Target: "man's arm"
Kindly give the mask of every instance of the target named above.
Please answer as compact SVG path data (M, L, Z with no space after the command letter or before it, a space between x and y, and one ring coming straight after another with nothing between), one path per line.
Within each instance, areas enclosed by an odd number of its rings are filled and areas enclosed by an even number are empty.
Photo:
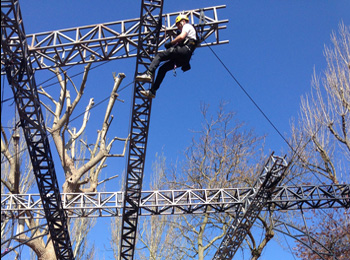
M182 31L175 39L171 41L171 45L174 45L180 42L184 41L187 35L187 31L186 33L183 29Z

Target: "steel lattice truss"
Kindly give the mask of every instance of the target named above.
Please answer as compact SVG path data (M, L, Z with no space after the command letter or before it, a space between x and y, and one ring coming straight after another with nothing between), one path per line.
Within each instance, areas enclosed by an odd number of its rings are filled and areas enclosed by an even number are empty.
M234 213L241 207L246 199L254 192L254 188L228 188L224 189L209 189L175 190L141 191L141 201L139 207L141 216L156 215L191 214L216 213ZM325 185L315 186L311 185L293 186L279 186L275 188L262 210L264 211L273 206L276 211L287 210L341 208L350 208L350 184L344 184L342 185ZM124 192L99 192L95 193L61 193L63 206L69 218L86 217L122 217L121 213L123 205ZM39 194L1 194L1 211L4 218L14 218L18 219L33 218L46 218L43 209L41 199Z
M271 156L254 187L247 188L189 190L141 191L151 108L151 101L140 96L139 91L143 89L141 82L135 82L134 89L127 171L126 192L107 192L83 194L60 194L37 92L32 66L42 69L87 63L94 54L96 62L131 57L137 57L135 76L146 69L162 44L175 35L175 24L170 23L179 13L162 14L163 0L142 1L140 18L29 35L25 35L21 14L17 0L1 0L1 20L2 47L1 60L2 71L6 72L9 82L13 90L38 184L40 194L1 195L2 219L46 218L58 259L74 259L65 218L84 217L121 216L123 220L121 246L121 259L133 259L138 218L139 215L189 214L217 212L235 213L236 217L216 256L216 259L231 259L245 235L261 210L268 210L271 206L276 210L287 210L350 207L349 184L339 185L276 187L286 166L283 158ZM218 20L217 10L226 6L217 6L184 12L200 33L203 41L201 46L221 44L229 42L219 40L219 34L229 20ZM287 227L287 224L276 222L276 228ZM33 235L30 239L35 239L36 232L26 231ZM161 25L164 18L165 24Z
M220 245L213 259L232 259L238 249L257 218L271 196L273 191L277 185L282 179L287 168L287 163L284 158L271 155L263 169L256 183L255 183L251 192L244 201L240 208L235 213L235 217Z
M103 61L133 57L136 57L139 44L139 31L141 26L141 22L140 18L112 22L52 31L32 34L26 36L29 47L29 53L31 57L31 61L36 70L41 69L46 69L51 67L81 64L90 62L91 55L95 55L95 61ZM191 23L195 25L198 31L202 36L202 46L213 45L228 43L228 40L220 40L220 31L226 28L226 24L229 20L219 20L217 10L226 6L215 6L213 7L184 11L188 16ZM160 27L159 36L158 47L161 47L169 38L174 36L177 29L175 24L172 24L179 12L163 14L162 20L167 22ZM141 32L142 39L150 33L144 27ZM154 20L159 20L157 15L153 15ZM0 59L3 60L3 52Z
M73 259L67 226L65 212L62 208L54 167L44 125L32 67L34 64L38 70L53 67L80 64L90 62L90 56L95 55L95 61L103 61L137 56L137 63L135 75L142 72L139 67L146 69L161 44L176 35L175 24L170 23L179 13L161 14L163 1L142 1L141 18L69 29L29 35L25 35L18 1L2 1L2 48L1 59L2 73L6 73L14 91L16 102L25 110L19 110L22 123L27 131L27 142L33 162L34 169L39 172L37 176L45 177L45 180L38 178L38 185L46 218L48 222L48 226L56 229L54 236L60 243L53 241L59 249L55 247L58 258L65 259L65 254L69 259ZM144 87L137 81L134 88L133 108L130 131L131 135L127 171L127 186L126 191L123 195L123 221L122 258L132 259L136 233L138 206L141 192L143 171L147 141L151 102L140 96L139 91ZM224 24L229 20L218 20L217 10L226 6L217 6L197 10L183 11L190 19L200 33L201 39L205 41L201 46L229 43L219 39L219 31L226 28ZM16 9L14 19L9 18L12 12L8 11L9 7ZM163 18L166 25L162 26Z
M142 186L147 144L152 100L144 97L139 93L143 89L142 82L134 81L131 121L129 139L129 147L127 160L126 179L125 191L124 195L121 233L120 252L120 259L133 259L135 250L139 208ZM138 37L137 58L135 75L142 73L147 69L158 50L159 38L163 5L163 0L153 1L149 1L143 0L141 6L140 23Z
M4 54L1 58L4 64L8 80L13 92L30 156L42 201L43 206L49 229L56 255L59 259L73 259L73 253L69 235L67 222L65 212L62 207L60 194L53 161L51 153L42 112L31 62L19 5L19 1L5 1L1 0L1 46Z

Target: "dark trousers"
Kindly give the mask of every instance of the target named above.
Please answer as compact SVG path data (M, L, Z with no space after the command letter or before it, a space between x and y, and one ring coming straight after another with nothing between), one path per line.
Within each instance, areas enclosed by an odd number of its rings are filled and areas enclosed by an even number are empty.
M152 93L156 93L160 86L167 72L173 69L176 64L177 67L181 67L184 65L189 63L192 53L187 46L176 46L168 49L156 55L151 64L148 70L153 74L154 74L161 62L166 61L159 69L154 83L151 88Z

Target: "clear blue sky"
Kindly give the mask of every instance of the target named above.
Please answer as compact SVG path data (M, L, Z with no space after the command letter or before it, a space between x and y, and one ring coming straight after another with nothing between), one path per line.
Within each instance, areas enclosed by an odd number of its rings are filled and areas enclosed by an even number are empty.
M213 49L245 89L282 134L288 138L291 118L296 117L299 111L300 96L310 91L311 78L314 68L318 75L325 69L326 63L323 55L324 45L330 45L330 36L333 31L338 31L338 26L341 21L350 25L350 0L327 1L323 0L296 1L212 1L208 0L200 1L178 0L180 1L164 1L164 13L180 11L225 4L227 8L218 10L219 19L229 19L226 30L220 36L222 40L230 40L229 44L213 47ZM215 112L221 100L229 102L227 110L235 111L239 120L246 122L247 126L254 129L259 134L267 134L266 145L267 149L279 153L282 149L287 150L288 146L277 133L225 70L221 64L208 48L201 48L196 50L191 63L192 69L184 74L179 70L175 79L170 71L153 101L145 175L145 186L156 153L164 153L168 161L176 161L192 138L192 130L199 130L201 126L200 103L211 104L211 111ZM140 15L140 1L82 0L44 1L34 0L30 1L20 1L26 34L134 18ZM112 72L122 72L126 74L122 86L132 82L135 69L135 58L111 62L91 71L82 109L86 106L88 98L94 97L96 103L108 96L113 84ZM113 131L121 137L127 136L129 122L131 86L119 94L125 103L119 103L114 111L115 117ZM294 256L275 245L269 245L261 259L279 259L292 260ZM105 176L121 175L125 167L125 161L110 162L112 170L105 170ZM94 235L101 254L109 259L109 252L104 250L103 242L109 248L109 243L100 239L106 231L96 229ZM38 85L51 75L46 72L37 72L37 80ZM120 190L117 181L107 186L108 191ZM91 116L92 120L99 113L103 113L105 105L94 111ZM58 174L63 174L57 161L56 170ZM11 94L7 88L4 94L5 98ZM109 223L108 218L97 222ZM90 142L96 141L94 136ZM99 229L104 225L98 224Z

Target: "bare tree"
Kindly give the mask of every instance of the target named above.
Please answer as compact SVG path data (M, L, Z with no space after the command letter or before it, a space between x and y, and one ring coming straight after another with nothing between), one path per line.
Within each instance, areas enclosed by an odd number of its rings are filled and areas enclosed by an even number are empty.
M227 188L230 187L250 187L254 181L260 165L264 161L263 150L263 137L256 136L253 131L248 131L242 122L234 121L234 114L225 112L223 103L215 117L210 115L208 106L202 106L202 114L204 119L203 127L197 134L197 138L193 138L192 142L185 152L185 159L181 166L177 165L167 172L163 181L164 186L174 189L182 188L197 189ZM217 247L226 233L228 226L232 221L232 217L228 214L216 213L214 213L200 215L182 215L177 224L177 233L186 240L185 246L177 249L188 259L204 259L217 250Z
M14 129L9 138L8 138L4 127L1 124L1 193L13 193L11 194L25 193L33 187L35 180L32 170L32 166L26 153L26 145L23 138L19 138L23 135L17 125L17 122L13 122L9 128ZM2 241L11 236L15 231L11 221L2 216L1 221L1 235ZM15 258L19 258L19 253L15 250ZM9 244L4 244L3 252Z
M111 219L111 236L110 243L113 254L114 259L119 259L120 253L120 241L121 235L120 237L121 229L121 219L117 217Z
M75 260L92 260L96 259L95 252L95 246L88 243L87 235L94 225L95 225L96 219L84 218L79 218L74 220L74 224L72 226L71 233L72 235L71 240L75 242L74 245L74 250Z
M319 77L315 72L313 76L311 94L302 97L299 126L292 125L294 147L298 155L295 161L295 168L301 173L309 175L314 183L327 183L336 184L349 182L350 162L350 43L350 27L340 23L339 28L339 34L333 33L331 37L333 47L325 47L324 53L327 63L327 69ZM315 224L309 228L308 232L331 249L339 259L348 254L349 247L343 245L349 244L349 219L348 212L344 209L310 212ZM298 255L304 259L317 259L316 255L302 244L298 244ZM303 144L298 146L295 144ZM329 259L333 259L331 255Z
M148 259L152 260L171 259L175 260L178 259L183 259L183 255L176 249L183 247L185 242L182 236L179 236L175 231L178 222L179 216L173 215L163 215L159 216L148 216L140 218L140 225L138 231L138 241L137 259L145 260ZM164 156L159 156L153 166L153 171L151 177L150 190L160 190L162 184L161 181L164 175L166 166Z
M299 160L296 161L300 169L306 169L311 173L319 178L325 178L336 184L341 180L344 181L348 180L350 153L350 45L350 37L349 26L340 23L339 30L339 38L334 32L331 38L333 44L333 48L325 47L325 55L327 62L327 69L321 77L317 76L314 72L311 94L302 98L299 126L292 125L294 144L300 144L299 147L305 147L305 149L297 149Z
M87 104L81 126L76 130L71 121L73 115L81 100L85 89L89 71L92 63L85 66L81 84L78 88L65 71L58 68L50 69L58 79L60 90L57 96L52 95L41 86L39 92L44 98L40 100L47 112L51 114L53 118L52 125L47 122L47 130L51 135L58 153L65 176L65 181L63 185L63 192L69 193L82 192L95 192L100 184L105 182L105 180L99 180L99 176L103 168L106 167L106 159L112 157L123 157L125 153L128 138L113 137L109 141L107 135L108 131L113 119L111 112L118 96L118 89L124 77L125 74L113 75L114 83L105 112L104 118L100 130L97 131L97 135L93 145L90 145L84 138L84 132L86 128L94 102L92 98ZM94 248L88 251L86 250L88 246L86 236L93 226L95 221L90 219L85 219L81 220L76 220L71 222L71 237L77 259L94 259ZM9 165L6 178L2 180L2 189L7 190L11 193L25 192L30 188L24 184L27 190L19 190L19 184L18 180L19 176L23 171L17 171L14 158L15 153L11 156L10 150L5 132L2 127L1 151L3 156L6 157ZM36 254L37 259L43 259L50 260L56 259L49 236L45 236L26 243ZM38 221L30 219L18 224L20 231L26 228L31 228L39 225ZM124 147L120 153L113 153L112 147L116 140L124 142ZM25 243L28 238L24 235L16 240ZM110 176L108 181L114 178L118 176ZM53 110L51 108L50 101L53 105ZM84 151L89 153L87 156Z
M115 84L114 84L101 128L98 132L95 143L92 147L82 140L90 154L86 163L78 168L76 167L75 156L76 142L83 133L89 119L90 112L95 100L91 98L85 110L83 121L81 126L78 132L75 128L69 129L70 118L82 97L85 88L89 70L92 63L88 63L85 67L83 78L79 90L64 70L61 72L59 68L51 70L56 76L60 84L61 89L58 99L54 98L41 87L39 93L46 96L54 105L54 109L50 109L48 105L42 103L53 116L53 123L51 127L48 127L48 131L52 136L65 173L66 179L63 188L63 192L95 192L98 185L98 176L102 169L107 158L110 157L123 157L126 149L127 138L114 137L109 143L107 139L107 133L113 118L111 114L112 109L118 97L117 90L125 74L119 74L119 78L114 75ZM117 140L125 142L124 149L121 154L111 154L112 145ZM70 81L75 91L75 98L70 92L67 88ZM85 184L89 184L89 188L80 188Z
M13 132L10 138L8 138L5 129L1 124L1 167L1 172L6 174L1 174L1 192L4 193L6 189L11 193L16 194L29 192L27 191L32 188L35 180L32 171L32 166L28 159L25 155L26 145L23 138L19 138L24 135L19 133L22 131L16 126L13 127ZM23 166L21 170L21 165ZM16 121L14 124L16 125Z

